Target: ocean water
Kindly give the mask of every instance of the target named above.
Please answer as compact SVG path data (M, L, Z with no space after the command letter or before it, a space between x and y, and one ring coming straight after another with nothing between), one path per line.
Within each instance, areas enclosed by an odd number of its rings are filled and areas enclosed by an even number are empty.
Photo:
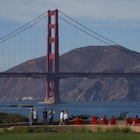
M69 115L69 116L74 115L86 114L91 115L95 115L101 118L104 114L105 115L109 118L113 115L117 116L116 117L120 115L120 113L125 112L129 112L130 117L134 117L136 115L140 116L140 102L90 102L76 101L64 103L47 105L45 104L38 104L38 102L34 101L15 101L11 102L0 102L0 112L15 113L17 113L25 116L28 117L29 111L31 107L19 107L19 105L25 105L34 106L32 107L38 110L39 119L41 120L42 118L42 112L45 107L48 111L51 107L55 112L55 114L54 119L57 120L59 119L59 115L61 110L67 110Z

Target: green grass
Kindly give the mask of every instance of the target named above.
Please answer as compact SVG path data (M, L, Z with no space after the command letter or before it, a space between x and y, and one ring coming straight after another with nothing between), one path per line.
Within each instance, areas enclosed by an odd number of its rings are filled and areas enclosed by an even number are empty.
M140 134L138 133L115 133L111 132L101 133L97 132L99 133L86 132L82 133L84 132L49 132L45 133L31 133L15 134L0 134L0 139L3 140L136 140L140 139Z

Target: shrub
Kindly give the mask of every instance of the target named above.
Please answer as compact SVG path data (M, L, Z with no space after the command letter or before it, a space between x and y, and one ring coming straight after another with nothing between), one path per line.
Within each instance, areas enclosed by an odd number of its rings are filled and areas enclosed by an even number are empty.
M57 132L59 131L55 129L55 128L47 126L39 127L38 126L36 127L22 126L16 126L9 132L12 133L18 133L16 134L25 133L37 133L50 132Z
M132 132L131 128L129 127L125 127L121 129L122 134L123 133L127 133Z
M71 115L69 118L69 120L73 120L74 119L78 116L83 120L86 120L90 118L91 116L92 115L82 114L80 115L75 115L77 116Z
M123 113L119 113L121 114L117 117L115 117L119 120L124 120L127 116L129 112L121 112Z
M0 112L0 123L10 123L23 122L28 122L28 118L19 114L13 114Z

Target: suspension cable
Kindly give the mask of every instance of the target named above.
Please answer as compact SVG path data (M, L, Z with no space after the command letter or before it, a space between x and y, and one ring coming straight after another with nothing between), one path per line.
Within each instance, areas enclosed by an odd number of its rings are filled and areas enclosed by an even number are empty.
M92 30L80 23L75 20L61 11L59 9L59 12L74 22L79 25L91 32L106 40L114 44L121 46L121 45L116 42L113 41L103 36ZM110 43L105 43L108 44ZM102 42L103 42L103 41L102 40Z
M44 19L44 18L48 16L47 13L48 12L45 12L43 13L39 16L29 22L21 27L12 32L1 38L0 39L0 43L2 43L13 37L27 29L40 21Z
M112 45L99 38L91 34L77 26L73 24L64 18L60 16L58 17L60 18L66 22L73 26L79 30L92 37L108 45Z

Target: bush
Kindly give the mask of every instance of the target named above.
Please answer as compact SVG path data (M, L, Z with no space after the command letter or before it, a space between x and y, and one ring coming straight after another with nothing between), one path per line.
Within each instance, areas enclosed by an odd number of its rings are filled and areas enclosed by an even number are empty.
M129 112L124 112L120 113L120 115L116 118L119 120L124 120L127 116Z
M90 118L91 116L92 115L82 114L80 115L73 116L75 115L73 115L69 117L69 120L73 120L74 119L78 116L83 120L86 120Z
M13 114L0 112L0 123L10 123L23 122L28 122L28 118L19 114Z
M106 129L105 133L106 132L119 133L127 133L134 132L130 129L132 128L127 127L123 127L121 128L117 127L114 127Z
M18 133L16 134L26 133L37 133L52 132L57 132L60 131L55 129L55 128L49 126L37 127L39 126L35 127L23 126L16 126L10 131L8 132L13 133Z
M128 127L125 127L121 129L121 132L124 133L129 133L133 131Z

